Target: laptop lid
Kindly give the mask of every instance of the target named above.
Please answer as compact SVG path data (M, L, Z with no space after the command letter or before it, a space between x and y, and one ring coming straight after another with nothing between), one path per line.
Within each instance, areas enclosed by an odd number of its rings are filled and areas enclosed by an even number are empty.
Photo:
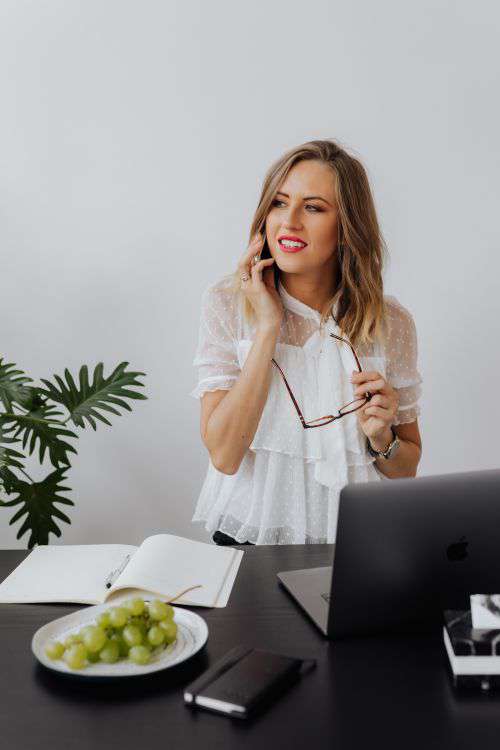
M340 493L337 533L334 555L334 573L331 579L328 637L333 637L427 629L442 625L442 609L468 609L470 593L500 593L500 469L489 470L351 484L345 486Z

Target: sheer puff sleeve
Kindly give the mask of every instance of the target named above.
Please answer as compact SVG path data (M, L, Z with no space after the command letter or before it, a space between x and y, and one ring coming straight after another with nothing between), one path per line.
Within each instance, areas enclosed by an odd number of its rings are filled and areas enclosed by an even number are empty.
M202 295L199 334L198 343L193 362L194 366L198 368L198 384L188 395L198 399L207 391L224 390L229 390L240 374L240 368L237 353L236 324L236 303L231 292L218 282L209 286Z
M393 296L387 298L387 308L389 316L389 334L386 346L387 382L399 393L399 405L394 424L408 423L416 420L420 413L419 401L422 390L421 385L422 379L418 369L418 347L416 326L411 313Z

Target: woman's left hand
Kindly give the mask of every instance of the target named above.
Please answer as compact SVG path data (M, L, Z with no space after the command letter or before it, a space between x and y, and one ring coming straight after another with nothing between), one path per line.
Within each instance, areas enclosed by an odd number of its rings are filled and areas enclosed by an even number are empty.
M399 396L396 390L390 386L382 375L377 371L360 372L354 371L351 377L354 391L354 398L361 397L368 391L373 394L371 399L360 409L356 412L359 423L364 433L370 440L373 448L377 442L387 444L392 439L391 426L394 422L399 403Z

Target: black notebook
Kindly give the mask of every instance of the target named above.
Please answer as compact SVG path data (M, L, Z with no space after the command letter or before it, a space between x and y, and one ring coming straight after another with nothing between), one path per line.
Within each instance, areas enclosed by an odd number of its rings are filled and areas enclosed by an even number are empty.
M315 665L315 660L305 660L258 649L239 646L233 649L185 689L184 698L187 705L197 706L238 718L246 718L265 706L277 697L299 677Z
M471 611L446 610L444 614L444 622L443 635L450 666L454 679L454 685L468 687L479 687L485 690L500 686L500 629L476 629L472 627Z

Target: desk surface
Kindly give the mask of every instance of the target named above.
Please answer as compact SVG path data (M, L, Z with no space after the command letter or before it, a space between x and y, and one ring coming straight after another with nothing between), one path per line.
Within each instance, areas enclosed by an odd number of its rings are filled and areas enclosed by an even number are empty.
M0 605L1 661L1 745L7 750L39 750L44 747L78 750L109 748L212 748L271 748L278 742L285 748L344 748L351 750L383 743L384 748L440 748L497 748L500 740L500 694L482 695L456 694L448 676L441 634L385 638L367 638L336 642L327 641L277 582L276 571L325 565L331 560L331 546L321 545L241 547L245 552L228 606L223 609L195 609L208 622L209 638L206 647L190 661L165 672L131 681L96 686L52 673L37 664L30 650L32 634L44 623L79 609L79 605ZM248 723L184 707L183 688L230 648L239 643L294 655L317 658L317 667L268 710ZM0 550L0 581L25 557L26 551Z

